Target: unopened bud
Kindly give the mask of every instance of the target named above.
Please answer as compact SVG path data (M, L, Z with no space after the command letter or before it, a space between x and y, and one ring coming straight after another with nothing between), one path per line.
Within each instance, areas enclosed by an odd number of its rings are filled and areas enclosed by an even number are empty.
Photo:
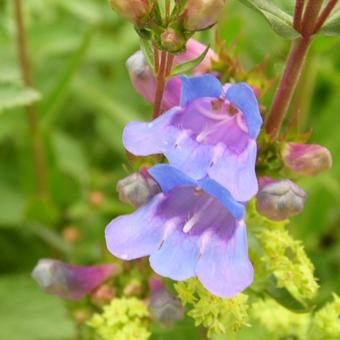
M138 296L141 294L142 290L141 284L140 282L136 280L132 280L132 281L128 283L125 287L123 291L123 294L126 296Z
M74 243L79 240L80 236L80 232L79 229L73 226L70 226L63 229L62 234L63 237L67 242Z
M167 28L161 35L161 43L163 48L169 52L175 53L181 50L185 47L186 40L185 39L181 33L172 28Z
M121 202L127 203L132 205L133 207L137 208L145 204L155 195L160 192L160 188L156 181L148 174L146 170L142 170L141 172L136 172L121 180L117 184L117 190L119 194L119 198Z
M105 198L104 194L102 192L98 191L93 191L95 192L91 192L89 199L91 204L95 205L96 206L100 206L104 202Z
M225 0L187 0L181 19L184 29L188 31L198 31L206 29L214 25L217 21L220 15L224 8Z
M105 285L102 285L94 291L91 298L91 302L95 305L99 307L109 303L116 295L116 291L115 291L114 287L111 286L107 284L103 284Z
M326 148L317 144L308 144L288 143L283 147L282 158L285 166L290 170L299 175L306 176L313 176L317 175L322 172L328 170L332 167L332 156L329 150Z
M149 17L153 8L151 0L109 0L112 9L116 11L119 15L127 19L139 27L143 27L149 20Z
M151 295L149 305L149 309L151 314L154 319L167 325L172 324L184 318L184 309L179 299L168 291L163 284L160 279L156 278L152 278L150 281Z
M77 300L82 298L100 285L107 279L114 274L117 269L116 266L110 264L93 266L78 266L65 263L61 261L50 259L41 259L32 272L32 276L42 289L46 292L53 295L57 295L63 298L71 300Z
M292 216L299 214L303 211L306 197L306 193L297 185L288 179L275 181L269 178L260 178L260 189L257 195L257 210L262 214L272 220L284 220Z

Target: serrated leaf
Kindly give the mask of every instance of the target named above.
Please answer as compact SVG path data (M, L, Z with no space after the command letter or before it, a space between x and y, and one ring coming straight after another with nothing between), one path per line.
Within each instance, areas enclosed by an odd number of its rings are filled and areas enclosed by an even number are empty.
M320 34L327 35L339 35L340 33L340 5L336 10L335 9L322 28L320 32Z
M210 48L210 45L208 45L202 54L198 57L194 59L176 66L173 69L171 73L171 76L174 76L186 73L191 71L196 67L203 61L207 54Z
M293 20L292 16L284 11L276 5L271 1L267 0L239 0L240 2L257 11L262 14L269 23L274 31L279 35L287 39L293 39L298 38L300 34L293 28Z
M8 109L12 109L18 107L29 105L39 100L41 97L40 93L36 90L32 88L22 86L18 84L8 83L2 83L0 86L0 113Z

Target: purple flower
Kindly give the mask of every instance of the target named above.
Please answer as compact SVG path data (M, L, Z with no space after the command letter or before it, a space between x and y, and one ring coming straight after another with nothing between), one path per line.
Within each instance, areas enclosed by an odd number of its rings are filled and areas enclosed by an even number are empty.
M128 124L124 131L123 142L128 151L136 155L143 156L154 154L164 154L172 165L197 180L208 176L227 188L235 199L239 201L246 201L256 194L258 187L255 171L255 163L257 151L256 139L259 133L262 122L256 97L252 89L245 83L222 86L218 80L212 74L192 77L181 76L182 88L180 105L168 111L150 123L133 122Z
M46 292L53 295L57 295L65 299L73 300L77 300L82 298L100 285L117 271L117 267L113 264L109 264L93 266L82 266L72 265L58 260L50 259L40 259L32 272L32 276L42 289Z
M196 181L171 166L162 164L149 169L150 175L156 180L162 189L162 193L157 194L145 205L133 213L116 218L106 227L106 241L109 251L115 256L124 260L131 260L150 255L150 264L154 271L160 275L179 281L184 280L197 276L204 286L213 294L223 297L230 297L240 292L250 285L253 279L253 269L248 257L246 229L244 218L245 209L243 205L235 201L227 190L212 179L205 179Z

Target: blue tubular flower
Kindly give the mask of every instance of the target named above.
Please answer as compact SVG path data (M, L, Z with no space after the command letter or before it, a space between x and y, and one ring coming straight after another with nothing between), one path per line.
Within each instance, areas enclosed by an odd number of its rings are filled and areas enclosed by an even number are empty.
M192 77L181 77L182 82L181 105L173 108L155 120L151 123L131 122L124 130L123 141L127 150L136 155L144 156L152 154L164 154L172 165L197 180L208 176L227 188L235 199L243 202L248 200L257 193L258 187L255 171L255 163L257 150L256 139L259 133L262 123L257 101L252 89L244 83L222 87L218 79L211 75Z
M240 292L250 285L253 279L253 269L248 257L246 230L244 219L245 210L243 205L235 201L227 190L212 179L205 179L196 181L171 166L162 164L149 169L149 173L160 185L162 192L153 197L148 203L131 214L116 218L106 228L106 241L109 251L115 256L124 260L130 260L150 255L150 263L155 272L163 276L179 281L188 279L196 275L205 287L214 294L223 297L230 297Z

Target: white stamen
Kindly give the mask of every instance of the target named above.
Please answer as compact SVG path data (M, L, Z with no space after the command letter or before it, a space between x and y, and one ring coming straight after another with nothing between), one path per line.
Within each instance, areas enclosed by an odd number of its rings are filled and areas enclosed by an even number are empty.
M200 216L200 213L197 213L193 215L185 224L183 228L183 232L186 233L188 233L198 221Z

